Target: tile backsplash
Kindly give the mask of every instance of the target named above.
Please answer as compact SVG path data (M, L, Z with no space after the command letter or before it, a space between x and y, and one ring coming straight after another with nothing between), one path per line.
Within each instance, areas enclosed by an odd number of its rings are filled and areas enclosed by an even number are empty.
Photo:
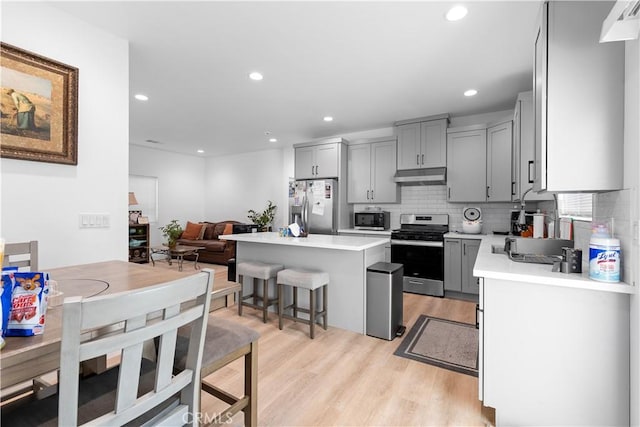
M400 213L440 213L449 215L449 227L451 231L462 231L462 212L464 207L471 206L480 208L482 212L483 228L482 233L487 234L497 231L510 231L510 213L514 208L519 210L519 205L514 203L448 203L447 198L447 185L422 185L408 186L400 186L401 196L401 203L393 204L379 204L375 205L359 204L354 205L354 211L364 210L369 206L375 206L391 213L391 229L399 228ZM535 204L527 203L527 209L535 209Z
M625 282L627 278L631 281L631 262L626 262L626 257L631 256L632 252L632 241L633 239L631 205L631 190L622 190L596 194L594 198L594 207L593 220L604 220L613 219L613 235L620 240L621 258L621 280Z

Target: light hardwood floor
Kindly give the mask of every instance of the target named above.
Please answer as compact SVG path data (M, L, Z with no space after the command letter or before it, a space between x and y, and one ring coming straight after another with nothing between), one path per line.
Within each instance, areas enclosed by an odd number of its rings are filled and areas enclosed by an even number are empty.
M276 314L271 313L268 324L262 323L261 316L257 311L245 307L242 318L238 316L236 305L214 311L213 316L231 319L260 332L259 346L258 421L261 426L440 426L448 425L465 426L490 425L494 423L492 412L482 408L477 396L477 378L392 355L403 338L387 341L331 327L326 331L317 327L316 338L312 341L308 335L308 326L287 321L283 330L279 331ZM475 304L471 302L409 294L404 294L404 322L408 331L421 314L470 323L475 322ZM238 360L208 377L210 382L238 394L242 394L243 378L243 362ZM225 407L206 393L203 397L203 411L212 418ZM226 266L202 265L216 270L215 289L228 286ZM228 424L240 426L244 422L241 412ZM185 262L185 274L194 273L192 267Z

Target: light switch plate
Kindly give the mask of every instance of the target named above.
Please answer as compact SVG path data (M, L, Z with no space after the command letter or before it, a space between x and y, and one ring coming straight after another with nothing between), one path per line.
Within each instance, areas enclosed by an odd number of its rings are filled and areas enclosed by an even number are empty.
M110 228L110 213L79 213L79 228Z

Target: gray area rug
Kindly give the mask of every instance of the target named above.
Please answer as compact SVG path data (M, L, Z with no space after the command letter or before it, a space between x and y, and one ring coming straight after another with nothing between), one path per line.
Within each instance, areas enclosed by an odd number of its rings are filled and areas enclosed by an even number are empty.
M478 377L478 331L474 325L421 315L402 342L394 354L398 356L404 357L473 376Z

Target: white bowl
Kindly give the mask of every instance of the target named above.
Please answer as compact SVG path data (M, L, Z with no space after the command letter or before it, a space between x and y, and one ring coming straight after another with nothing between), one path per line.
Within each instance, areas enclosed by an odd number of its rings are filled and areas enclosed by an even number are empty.
M480 234L482 230L482 221L462 221L462 227L463 233L470 234Z

